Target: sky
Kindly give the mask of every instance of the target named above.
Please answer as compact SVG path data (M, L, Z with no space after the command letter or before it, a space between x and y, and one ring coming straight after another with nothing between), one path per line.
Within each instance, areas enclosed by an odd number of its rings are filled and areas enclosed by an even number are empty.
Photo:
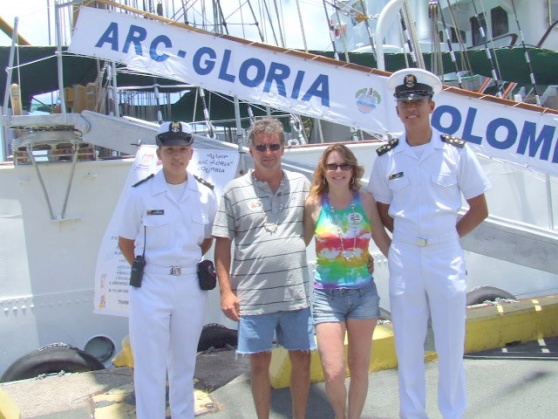
M291 48L304 49L305 45L299 27L299 17L297 5L297 1L300 8L300 12L304 19L304 29L306 36L306 48L311 49L319 49L323 50L331 48L331 40L328 35L327 22L325 18L325 12L322 0L281 0L283 17L287 23L284 34L287 44ZM50 25L54 26L54 18L55 0L0 0L0 4L4 6L9 2L9 7L0 7L0 15L5 22L12 27L16 27L14 18L18 18L17 28L19 35L23 37L32 45L38 46L55 45L54 28L49 28L49 20L47 16L51 16ZM225 0L220 3L225 7L224 16L230 17L230 21L236 23L241 22L238 17L233 16L233 11L238 9L238 4L244 4L243 10L247 10L246 3L235 0ZM11 46L11 39L0 30L0 46ZM241 36L241 25L232 24L228 27L232 35ZM0 130L0 162L4 157L2 134ZM256 30L252 29L253 37L247 36L247 38L259 41ZM161 0L164 6L170 4L172 0ZM59 3L69 3L70 0L60 0ZM265 26L264 22L259 22L261 27ZM245 20L247 12L243 12ZM192 4L191 0L185 3ZM269 2L271 6L275 2ZM332 13L331 7L328 13ZM272 33L268 28L268 34ZM69 11L69 7L64 9ZM270 13L274 13L273 8Z
M0 8L0 15L10 26L14 27L14 19L16 16L19 18L18 27L19 34L26 38L31 44L40 45L48 45L48 32L47 5L50 4L53 8L54 0L2 0L2 2L10 3L9 7ZM0 35L0 46L11 46L11 39L2 32Z
M14 27L14 18L18 16L18 33L26 39L33 45L49 45L48 13L53 16L55 0L0 0L0 3L10 3L8 7L0 8L0 15L10 26ZM298 0L305 27L307 45L309 49L327 49L331 44L331 40L324 34L327 34L324 8L322 0ZM281 0L284 14L289 17L284 20L297 22L296 26L298 30L298 10L296 6L296 0ZM290 46L296 48L304 48L300 31L294 29L291 25L285 35ZM0 46L11 46L11 39L0 31ZM238 2L234 0L226 0L221 2L224 8L237 8ZM55 43L54 36L51 31L50 45ZM240 30L238 26L232 25L229 30ZM232 11L225 11L225 17L229 13ZM170 0L163 0L164 5ZM299 45L292 45L296 41ZM245 5L243 10L248 10ZM53 25L54 19L50 18Z

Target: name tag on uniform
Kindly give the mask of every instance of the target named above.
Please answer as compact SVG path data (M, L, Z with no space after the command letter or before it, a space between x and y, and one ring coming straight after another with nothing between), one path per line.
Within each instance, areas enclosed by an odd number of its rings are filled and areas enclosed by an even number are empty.
M399 173L391 174L388 178L389 180L393 180L404 176L404 173L402 172L397 172Z
M147 210L147 215L164 215L164 209L155 209L153 210Z

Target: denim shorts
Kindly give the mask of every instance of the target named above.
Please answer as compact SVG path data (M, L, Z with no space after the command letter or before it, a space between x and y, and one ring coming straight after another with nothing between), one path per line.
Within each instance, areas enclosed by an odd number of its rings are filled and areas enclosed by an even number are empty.
M288 350L303 350L308 351L316 348L311 313L310 308L304 309L257 315L249 315L241 316L238 327L238 344L237 353L242 354L250 354L269 351L273 350L274 340L276 337L276 343Z
M345 322L348 318L357 319L371 319L380 317L380 308L379 303L380 299L374 281L364 287L356 289L349 289L345 288L335 289L314 289L313 298L313 316L314 324L329 322Z

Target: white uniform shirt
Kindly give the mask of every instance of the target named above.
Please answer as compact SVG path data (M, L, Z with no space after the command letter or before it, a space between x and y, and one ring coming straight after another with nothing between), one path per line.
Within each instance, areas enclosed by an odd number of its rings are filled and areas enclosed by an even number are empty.
M184 193L178 201L169 190L162 169L154 177L137 186L130 189L128 198L125 205L119 235L128 239L135 240L135 255L141 255L144 248L144 225L146 229L146 246L145 257L147 263L164 267L176 266L185 267L194 267L201 259L201 244L205 238L210 238L213 220L217 209L217 201L213 190L197 181L189 172Z
M384 154L376 158L367 189L374 195L376 201L390 205L389 215L394 218L394 230L419 237L444 234L455 229L458 212L462 205L462 197L469 199L480 195L490 188L490 183L472 151L467 145L460 147L442 141L440 132L434 130L430 141L424 148L421 157L407 144L405 134L400 138L397 146Z

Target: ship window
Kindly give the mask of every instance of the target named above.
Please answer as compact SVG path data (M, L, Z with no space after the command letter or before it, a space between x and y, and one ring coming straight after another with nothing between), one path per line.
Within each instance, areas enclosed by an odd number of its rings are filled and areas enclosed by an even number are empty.
M483 13L478 15L478 20L476 16L470 18L470 22L472 35L472 45L478 45L484 43L484 38L482 30L481 32L481 27L486 35L486 27L487 27L485 18ZM480 26L479 24L480 21Z
M459 35L461 39L459 39L457 30L453 27L450 27L451 44L452 43L458 43L461 41L466 44L466 33L467 32L459 30ZM445 41L445 32L440 30L439 35L441 41Z
M507 34L509 30L508 16L506 11L501 7L497 7L491 10L491 12L492 38Z
M459 31L459 36L457 31L455 28L451 27L451 33L452 43L459 43L460 41L465 42L466 40L466 36L465 31Z

